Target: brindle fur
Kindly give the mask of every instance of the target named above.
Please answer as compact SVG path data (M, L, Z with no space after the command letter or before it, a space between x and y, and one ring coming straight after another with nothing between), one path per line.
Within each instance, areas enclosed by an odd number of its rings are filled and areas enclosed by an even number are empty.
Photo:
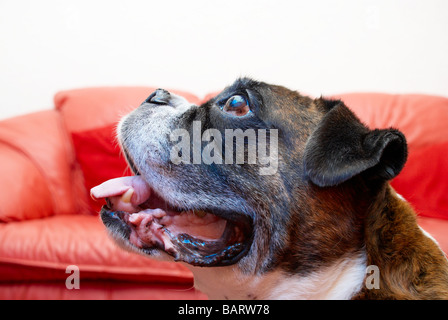
M239 79L216 97L200 106L193 106L170 122L170 130L185 128L192 134L192 121L201 121L203 131L209 128L217 129L224 134L224 129L278 129L278 148L279 162L277 174L270 176L258 175L258 165L172 165L169 160L169 151L174 144L166 137L159 137L157 143L144 143L145 137L157 134L148 120L159 106L146 102L126 119L122 126L123 146L133 157L132 161L155 189L175 190L177 194L186 195L180 200L166 192L169 202L185 207L215 209L224 207L235 215L246 215L253 220L253 239L248 253L236 263L244 274L260 275L279 269L290 275L305 276L327 266L349 254L366 251L368 265L377 265L380 271L380 289L367 290L364 285L355 299L393 299L448 298L448 263L442 251L419 229L412 207L397 197L387 182L399 173L406 161L407 151L405 138L397 129L369 130L342 102L320 98L312 99L285 88L244 78ZM254 116L239 119L226 116L216 104L242 92L249 97Z

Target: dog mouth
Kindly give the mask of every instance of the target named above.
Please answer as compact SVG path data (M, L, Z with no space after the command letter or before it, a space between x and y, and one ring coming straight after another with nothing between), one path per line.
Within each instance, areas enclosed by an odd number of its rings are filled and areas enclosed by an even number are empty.
M182 261L194 266L224 266L234 264L240 260L248 251L252 240L252 222L248 216L240 213L203 208L179 208L170 204L153 189L149 185L141 175L118 178L107 181L91 190L91 196L95 199L105 199L106 203L101 210L101 218L106 227L111 231L116 239L138 250L150 255L156 250L161 250L173 257L175 261Z

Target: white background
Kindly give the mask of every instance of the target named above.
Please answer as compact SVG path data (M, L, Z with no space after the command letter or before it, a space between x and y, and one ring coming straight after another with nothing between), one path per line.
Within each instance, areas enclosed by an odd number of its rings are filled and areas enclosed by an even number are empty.
M220 0L97 1L93 0L59 1L0 0L0 118L51 108L53 96L58 90L92 86L142 85L182 89L200 96L223 88L239 76L245 75L315 95L359 91L371 91L397 93L424 93L448 96L448 0L318 0L310 1Z

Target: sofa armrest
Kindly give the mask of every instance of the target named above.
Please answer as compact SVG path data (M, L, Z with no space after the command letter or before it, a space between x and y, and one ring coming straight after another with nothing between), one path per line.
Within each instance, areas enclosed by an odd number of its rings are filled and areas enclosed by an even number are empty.
M6 222L22 220L26 220L48 216L53 214L53 209L51 195L44 176L29 158L18 150L8 145L2 143L0 146L0 184L1 188L0 195L0 222Z
M14 209L18 205L11 200L10 206L12 211L2 211L2 217L6 220L19 220L23 218L37 217L39 213L44 216L60 214L70 214L82 212L82 207L87 201L88 194L85 189L82 182L82 176L78 168L71 140L64 126L61 115L55 110L47 110L0 121L0 142L2 146L0 163L2 167L0 177L2 198L6 201L10 198L19 203L29 201L38 207L30 206L23 204L29 212L41 208L34 213L30 212L14 213ZM32 199L28 200L29 195L39 195ZM38 200L39 196L46 201Z

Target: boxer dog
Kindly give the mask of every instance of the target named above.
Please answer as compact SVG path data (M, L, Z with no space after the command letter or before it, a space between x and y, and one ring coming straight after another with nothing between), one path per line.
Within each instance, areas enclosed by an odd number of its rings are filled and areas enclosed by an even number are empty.
M193 271L195 287L215 299L448 299L448 263L444 254L432 238L418 227L414 210L387 183L401 171L407 158L407 144L402 133L395 129L369 130L340 100L313 99L282 87L242 78L201 106L191 104L183 98L160 89L155 92L134 111L122 119L117 129L119 143L135 176L113 179L93 188L91 193L94 198L107 198L100 217L115 240L123 247L156 258L185 263Z

